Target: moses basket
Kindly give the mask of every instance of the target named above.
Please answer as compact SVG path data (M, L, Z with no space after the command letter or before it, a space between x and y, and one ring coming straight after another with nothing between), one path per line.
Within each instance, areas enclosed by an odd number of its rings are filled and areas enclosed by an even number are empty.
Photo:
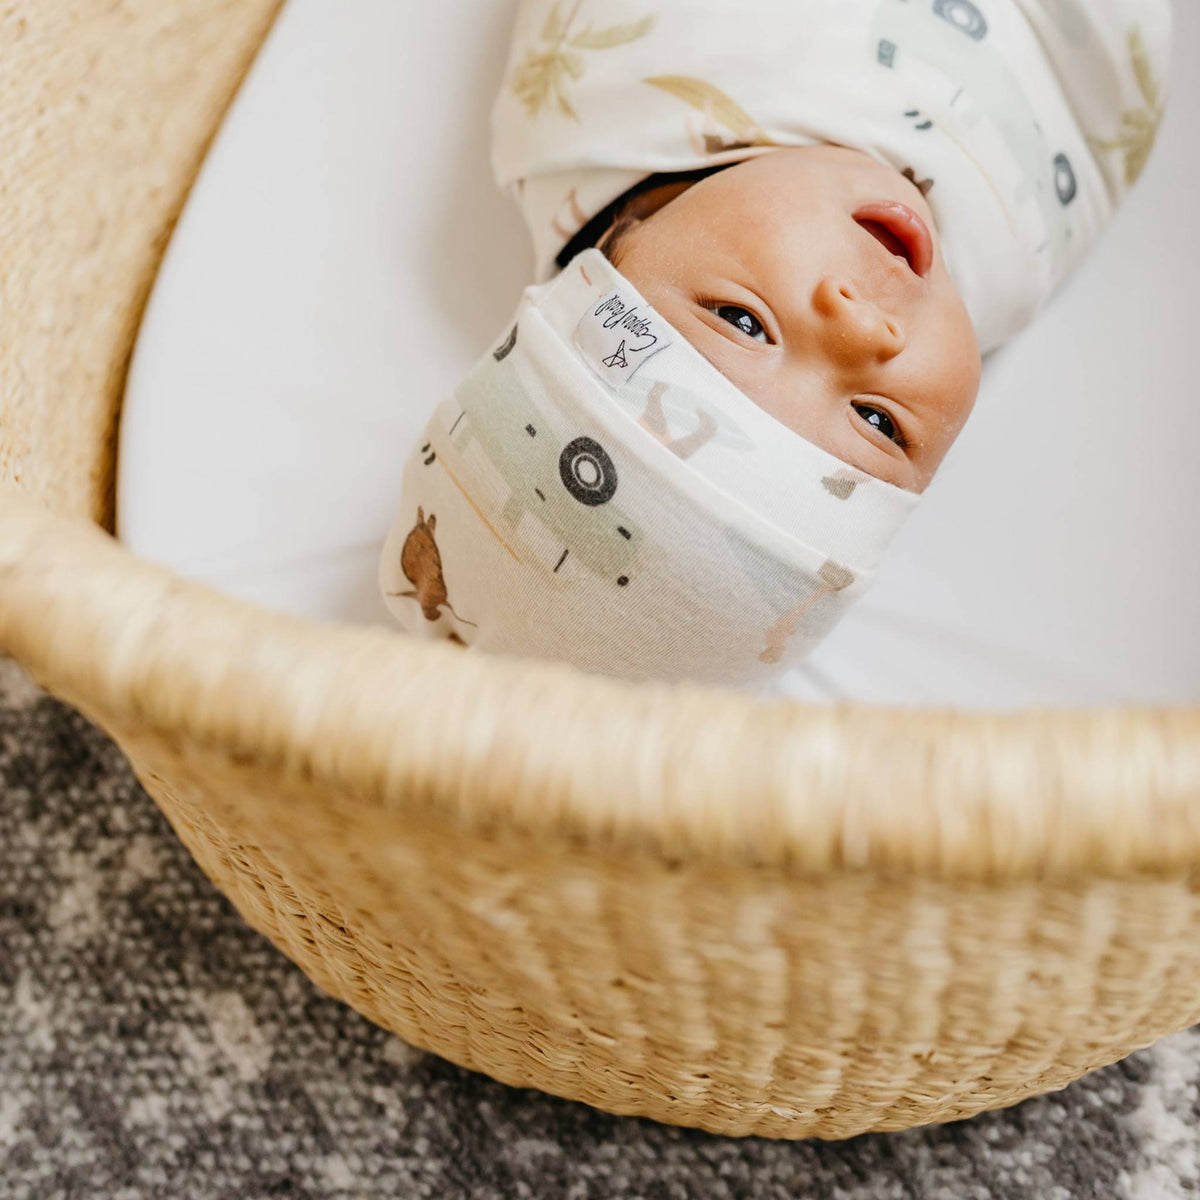
M223 111L274 18L279 0L17 0L0 13L4 76L0 123L3 420L0 430L0 647L116 739L194 857L246 918L326 990L410 1042L489 1075L605 1108L732 1134L835 1137L959 1118L1059 1086L1200 1017L1200 708L989 715L811 707L712 690L619 684L556 666L493 659L379 630L304 622L242 604L139 560L111 539L115 443L124 378L139 317L171 228Z

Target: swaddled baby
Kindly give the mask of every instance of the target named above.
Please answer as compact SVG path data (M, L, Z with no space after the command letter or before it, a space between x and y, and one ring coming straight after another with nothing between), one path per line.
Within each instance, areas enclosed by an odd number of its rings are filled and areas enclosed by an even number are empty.
M1171 22L1168 0L666 0L522 0L505 84L493 110L494 170L520 203L533 235L538 283L525 290L512 322L431 420L405 467L400 516L382 552L381 586L405 627L495 651L554 658L608 674L755 685L808 654L867 585L888 543L928 483L972 410L982 355L1018 331L1093 245L1145 161L1158 124Z

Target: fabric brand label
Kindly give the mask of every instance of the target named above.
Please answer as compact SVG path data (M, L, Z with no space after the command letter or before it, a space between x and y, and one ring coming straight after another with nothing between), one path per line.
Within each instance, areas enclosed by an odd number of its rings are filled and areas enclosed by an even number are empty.
M635 301L619 289L614 289L588 308L576 327L573 340L586 362L601 379L616 389L629 380L646 361L672 343L666 322L650 306Z

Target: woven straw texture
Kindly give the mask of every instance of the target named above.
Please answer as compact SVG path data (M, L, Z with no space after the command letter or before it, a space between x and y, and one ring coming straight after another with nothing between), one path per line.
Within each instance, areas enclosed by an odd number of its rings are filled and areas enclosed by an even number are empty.
M616 684L552 666L493 660L375 630L323 626L253 609L137 560L102 531L111 519L114 434L131 342L159 257L208 141L278 7L278 0L23 0L1 7L0 200L2 422L0 426L0 647L115 737L195 858L244 915L326 989L415 1044L492 1075L605 1107L727 1133L834 1137L961 1117L1058 1086L1200 1017L1200 709L995 716L813 708L691 688Z

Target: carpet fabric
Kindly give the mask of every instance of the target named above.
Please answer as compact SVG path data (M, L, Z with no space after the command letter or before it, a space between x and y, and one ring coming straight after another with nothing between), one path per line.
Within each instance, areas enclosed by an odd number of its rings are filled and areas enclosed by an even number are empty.
M960 1124L832 1144L734 1140L598 1113L580 1105L505 1087L408 1047L317 990L291 963L247 927L191 861L114 746L79 716L41 693L10 662L0 664L0 1197L29 1200L83 1197L116 1200L233 1200L386 1197L443 1200L599 1200L1075 1200L1169 1200L1200 1195L1200 1031L1187 1031L1054 1094Z

